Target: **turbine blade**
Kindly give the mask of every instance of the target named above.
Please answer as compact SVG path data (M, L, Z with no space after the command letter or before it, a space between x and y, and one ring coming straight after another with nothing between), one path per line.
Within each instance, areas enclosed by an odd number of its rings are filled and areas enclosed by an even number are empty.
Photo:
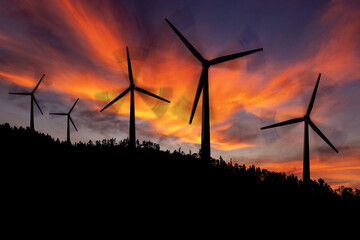
M309 103L308 109L307 110L306 115L310 115L310 114L312 110L315 99L315 98L317 91L321 75L321 74L320 72L314 89L312 95L311 99Z
M43 116L43 113L35 97L36 96L32 96L32 97L34 101L41 113Z
M206 75L207 71L208 70L204 69L203 70L201 74L198 86L196 93L192 110L189 122L189 124L191 124L194 116L199 99L203 88L205 75Z
M43 75L36 86L32 92L33 94L35 92L43 79L45 75L44 73Z
M134 84L133 80L133 76L132 71L130 58L129 53L128 47L126 47L127 54L128 70L129 80L131 85L133 86Z
M205 60L201 55L191 44L175 27L175 26L172 25L169 20L165 18L165 20L168 24L181 40L190 51L196 58L202 62L206 61Z
M112 101L108 104L102 109L99 111L101 112L103 111L117 101L125 95L130 91L130 87L128 88L117 97Z
M79 97L75 102L72 107L68 113L69 115L71 113L77 103L79 99Z
M69 119L74 127L76 131L78 131L70 115L69 114Z
M48 113L51 115L69 115L66 113Z
M10 92L7 94L18 95L31 95L31 93L20 93Z
M277 123L272 125L266 126L261 128L261 130L271 128L287 125L297 123L305 120L302 118L296 118L294 119L293 119Z
M337 153L338 153L338 151L335 147L326 137L320 130L321 129L318 129L314 123L309 119L309 121L308 122L311 127L325 142Z
M135 91L136 90L143 93L153 97L169 103L171 102L167 100L148 91L140 88L139 87L135 87Z
M214 59L209 61L210 65L218 64L221 63L235 59L241 57L258 52L263 50L263 48L259 48L259 49L252 50L244 52L242 52L234 54L224 56L220 57Z

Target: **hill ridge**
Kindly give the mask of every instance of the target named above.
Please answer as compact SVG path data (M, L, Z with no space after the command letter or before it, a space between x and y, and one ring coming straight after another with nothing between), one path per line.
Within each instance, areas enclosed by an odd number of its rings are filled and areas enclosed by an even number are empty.
M360 200L360 190L345 187L333 190L324 180L311 181L311 192L305 191L302 180L293 175L288 176L284 173L268 171L259 167L228 163L221 159L213 159L207 162L202 161L198 153L186 154L180 150L171 152L160 150L160 145L149 141L137 142L137 150L131 153L127 147L127 140L105 139L101 141L84 143L80 142L72 145L54 139L50 135L31 131L21 127L11 127L8 123L0 125L0 145L4 151L2 161L7 170L6 176L13 181L8 181L9 189L18 187L26 180L27 184L43 186L39 189L59 188L65 195L73 192L80 186L88 194L85 190L99 192L106 195L115 189L122 196L131 194L148 198L171 195L207 198L210 197L237 200L262 199L275 200L279 199L284 200ZM20 186L25 191L29 190L25 187Z

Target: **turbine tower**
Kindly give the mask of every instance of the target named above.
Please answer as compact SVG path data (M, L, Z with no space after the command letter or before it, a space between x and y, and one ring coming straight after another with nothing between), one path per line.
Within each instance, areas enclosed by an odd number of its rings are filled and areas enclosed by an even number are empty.
M70 115L79 99L80 98L78 98L73 105L68 113L48 113L51 115L60 115L67 116L67 143L71 144L70 137L70 121L74 127L76 131L78 131L71 117L71 115Z
M130 84L130 86L123 92L108 104L102 109L99 111L101 112L116 102L124 96L130 91L131 95L130 102L130 116L129 137L129 148L131 149L135 149L136 145L135 121L135 104L134 95L135 91L137 91L166 102L170 103L171 102L163 98L136 86L135 87L132 71L131 64L128 47L126 47L127 55L128 69L128 73Z
M21 92L19 93L11 92L8 94L19 95L30 95L31 99L30 109L30 130L33 131L34 131L34 101L41 114L43 115L43 113L35 97L35 92L39 86L45 75L44 73L43 75L35 87L32 92L28 93L29 92Z
M261 130L276 127L292 124L302 122L303 120L304 124L304 141L303 164L303 178L304 184L308 184L310 181L310 166L309 143L309 138L308 127L309 125L337 154L339 152L338 151L335 147L326 137L315 124L311 121L310 116L311 111L312 111L320 79L321 75L321 73L320 73L317 80L316 84L311 97L306 113L305 113L304 117L298 118L293 119L281 122L261 128Z
M165 20L171 28L185 45L194 56L201 62L202 66L202 71L198 85L191 114L189 124L191 124L194 116L195 112L200 96L201 92L203 92L202 117L202 124L201 147L201 158L205 160L210 160L210 127L209 104L209 95L208 70L210 66L228 61L248 55L263 50L263 48L233 54L224 56L218 57L214 59L210 60L205 59L191 44L170 22L167 18Z

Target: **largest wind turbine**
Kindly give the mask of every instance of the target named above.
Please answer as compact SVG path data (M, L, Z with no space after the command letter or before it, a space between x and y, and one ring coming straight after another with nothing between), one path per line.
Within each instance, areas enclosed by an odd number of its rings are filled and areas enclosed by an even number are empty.
M338 151L335 147L326 137L315 124L311 121L310 116L311 111L312 111L317 91L321 75L321 73L320 73L317 80L316 84L311 97L307 110L304 116L305 117L297 118L281 122L261 128L261 130L276 127L292 124L302 122L303 120L304 124L304 141L303 164L303 180L306 185L310 182L310 164L309 145L309 141L308 124L337 154L339 152Z
M129 145L130 149L135 149L136 145L135 126L135 109L134 96L135 90L139 92L169 103L171 102L163 98L136 86L135 87L132 71L131 64L128 47L126 47L127 54L128 72L130 84L130 86L123 92L117 97L108 104L102 109L99 111L101 112L116 102L124 96L130 91L131 92L130 111L130 116L129 137Z
M191 114L189 124L191 124L193 119L196 108L202 91L203 91L202 118L202 124L201 147L201 158L205 160L210 160L210 127L209 104L209 97L208 74L208 70L210 66L228 61L248 55L263 50L263 48L233 54L220 57L210 60L205 59L191 44L170 22L167 18L165 20L176 34L189 50L201 63L203 68L198 85Z
M35 92L39 86L45 75L44 73L43 75L35 87L32 92L21 92L19 93L11 92L8 94L19 95L30 95L31 99L31 103L30 118L30 127L31 131L34 131L34 101L41 114L43 115L43 113L34 95L35 93Z

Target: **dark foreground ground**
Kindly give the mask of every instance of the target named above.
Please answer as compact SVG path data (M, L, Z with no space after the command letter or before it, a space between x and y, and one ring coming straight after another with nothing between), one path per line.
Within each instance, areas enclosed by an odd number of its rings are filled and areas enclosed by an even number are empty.
M138 143L138 148L134 151L128 151L126 141L116 142L112 139L93 143L78 143L74 145L70 145L56 141L46 134L32 133L27 129L10 127L7 123L0 126L0 133L2 185L2 195L10 211L14 211L15 216L20 211L28 212L47 211L52 214L79 211L84 211L88 214L98 211L102 211L110 213L134 209L151 209L156 212L160 208L165 206L170 211L186 206L197 208L206 205L210 209L217 208L226 209L230 206L246 206L242 203L258 203L281 202L288 203L311 202L358 202L360 198L360 191L346 188L335 191L321 179L312 182L309 191L305 189L301 180L294 176L287 176L283 173L272 172L252 166L238 165L231 165L221 160L214 159L209 162L200 161L198 154L186 154L176 151L172 152L159 150L159 145L149 142Z

